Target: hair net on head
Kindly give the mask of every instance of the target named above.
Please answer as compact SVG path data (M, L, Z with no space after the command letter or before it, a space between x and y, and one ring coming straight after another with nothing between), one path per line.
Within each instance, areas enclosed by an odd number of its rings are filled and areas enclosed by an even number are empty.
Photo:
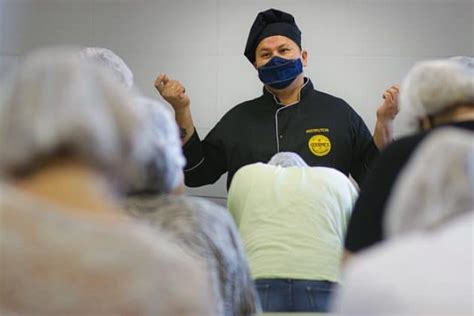
M147 118L143 131L147 133L152 140L150 147L151 154L148 161L145 161L142 175L134 181L134 183L130 189L131 193L139 191L150 191L158 194L171 192L182 182L183 178L182 170L186 162L182 152L182 146L177 125L170 109L163 104L153 99L138 96L135 100L136 105L144 114Z
M148 159L146 149L147 135L141 132L144 118L132 107L133 100L124 88L99 68L84 60L77 58L72 50L59 48L36 51L28 56L5 83L0 99L0 174L13 176L36 169L49 160L55 158L58 153L66 151L68 155L108 171L108 175L114 177L125 175L130 176L136 162ZM137 146L138 142L144 145Z
M390 237L417 230L429 229L448 220L457 214L474 210L474 133L452 128L444 128L434 132L422 143L401 173L388 202L387 213L385 220L385 230Z
M411 117L414 119L428 115L435 114L457 104L464 103L474 103L474 68L470 67L469 62L463 61L447 60L436 60L419 62L409 71L402 84L400 98L401 108L409 111Z
M196 260L171 242L162 232L158 233L145 225L124 219L116 220L93 216L83 216L57 210L57 206L11 187L0 184L0 206L0 245L1 261L0 286L0 313L5 316L4 309L15 315L180 315L196 316L213 315L209 306L214 302L205 270L196 265ZM121 216L118 211L114 218Z
M105 48L95 47L87 47L83 49L78 53L80 58L84 58L103 66L111 72L117 80L129 90L133 88L134 84L134 80L133 73L124 61L120 57L110 50Z
M270 165L285 167L306 167L308 166L304 160L297 154L292 152L281 152L276 154L272 157L268 163Z
M465 56L453 56L455 57L451 57L450 60L457 62L469 68L474 69L474 59L473 57Z

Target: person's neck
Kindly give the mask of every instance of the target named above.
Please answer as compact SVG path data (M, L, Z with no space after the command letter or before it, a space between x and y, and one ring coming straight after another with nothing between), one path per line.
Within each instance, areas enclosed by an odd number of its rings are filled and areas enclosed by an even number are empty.
M444 114L436 115L434 118L435 125L438 125L457 122L470 121L474 120L474 105L468 105L464 106L459 106L454 110L448 113L443 115Z
M112 191L110 190L105 177L99 174L89 167L82 163L69 160L59 160L51 163L28 177L17 179L12 183L15 187L32 195L38 197L59 207L57 208L68 212L79 213L83 215L108 216L118 216L118 206L115 205Z
M304 84L304 76L305 75L301 74L287 87L283 89L273 89L270 87L269 89L278 99L281 104L285 105L290 105L295 103L299 101L300 96L300 92Z

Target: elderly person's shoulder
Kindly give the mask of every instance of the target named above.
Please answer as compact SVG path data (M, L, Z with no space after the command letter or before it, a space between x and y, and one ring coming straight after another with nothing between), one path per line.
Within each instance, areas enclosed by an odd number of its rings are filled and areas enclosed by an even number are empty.
M146 223L158 232L168 236L173 241L191 255L205 260L211 260L216 255L212 252L218 252L220 258L227 258L239 256L244 256L237 229L233 220L226 208L202 198L175 195L130 196L124 204L125 211L137 220ZM238 266L242 264L242 258L236 261L229 260L227 268Z
M0 229L2 236L0 242L2 269L0 276L0 309L21 314L39 313L44 314L99 314L116 315L130 313L137 315L208 315L212 295L202 285L206 284L205 273L193 264L192 259L168 241L146 227L125 219L112 222L106 219L55 211L56 206L21 193L10 187L2 185L0 189Z
M234 226L233 220L226 209L217 204L202 198L174 195L148 195L135 195L129 196L125 202L125 208L129 214L135 217L148 220L149 222L166 226L173 224L179 230L186 226L198 227L193 224L199 223L199 226L214 227L221 229L227 229Z
M260 310L257 296L236 226L228 211L223 207L207 200L200 198L173 195L149 196L142 195L140 196L129 197L125 207L128 213L139 220L147 223L158 232L165 234L187 253L197 259L195 264L201 264L207 268L210 282L214 287L215 296L221 298L217 300L216 308L223 315L249 315L254 314Z

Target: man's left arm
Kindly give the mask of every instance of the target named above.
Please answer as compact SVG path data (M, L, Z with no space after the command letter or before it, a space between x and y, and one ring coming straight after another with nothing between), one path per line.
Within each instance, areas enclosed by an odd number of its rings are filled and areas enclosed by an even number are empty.
M350 171L350 173L360 186L361 185L374 160L378 155L380 150L393 141L393 122L395 117L399 111L398 99L399 85L394 85L387 90L383 95L384 101L377 110L377 120L373 136L370 132L360 116L357 113L353 112L351 120L354 145L354 156Z
M394 85L386 90L383 96L384 101L377 110L376 115L377 115L377 119L374 131L373 138L375 144L380 151L387 145L393 141L393 122L400 109L398 100L399 90L399 85Z

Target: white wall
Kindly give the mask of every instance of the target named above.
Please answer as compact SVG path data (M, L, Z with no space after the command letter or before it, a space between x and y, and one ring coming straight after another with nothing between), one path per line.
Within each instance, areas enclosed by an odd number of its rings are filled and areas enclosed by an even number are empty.
M380 102L383 91L393 83L398 83L414 62L422 59L474 54L474 0L307 0L121 0L0 0L0 79L10 66L17 64L23 55L34 48L55 44L70 44L108 47L124 58L134 72L137 86L147 95L158 97L152 85L157 73L165 72L184 83L191 98L194 119L200 135L204 136L227 110L244 100L258 96L262 90L255 71L242 54L250 27L257 13L270 7L282 9L293 14L303 33L303 45L309 52L309 65L305 71L312 79L316 88L344 98L359 112L371 129L375 122L375 110ZM217 185L188 190L188 193L222 198L226 196L225 179L221 179ZM397 134L404 133L403 120L397 123Z

